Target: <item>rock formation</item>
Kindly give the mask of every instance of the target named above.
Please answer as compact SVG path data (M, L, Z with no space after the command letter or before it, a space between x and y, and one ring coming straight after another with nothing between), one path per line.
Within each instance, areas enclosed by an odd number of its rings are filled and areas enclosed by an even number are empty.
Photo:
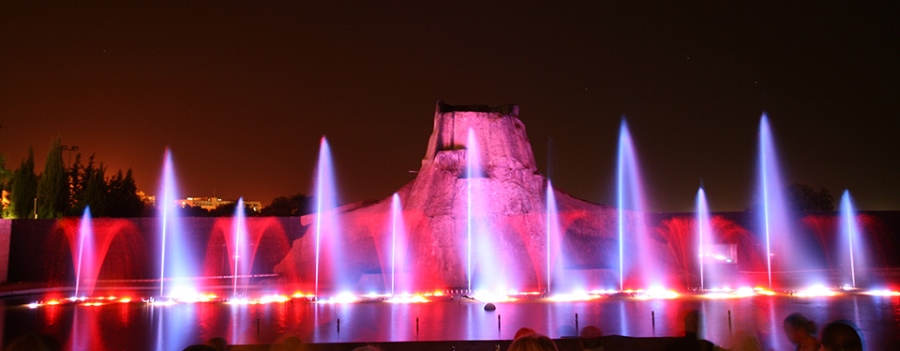
M503 281L503 288L524 291L547 289L547 267L546 178L538 172L524 125L518 118L518 106L512 105L496 108L484 106L452 106L438 101L434 117L434 128L420 169L415 179L397 191L403 205L404 226L409 239L400 246L408 263L403 270L415 292L469 287L467 245L467 199L470 194L481 201L475 216L479 225L473 232L473 251L485 248L489 253L472 257L472 281L482 283ZM555 278L605 281L612 288L617 280L616 210L577 199L561 191L555 190L563 239L557 254L551 254L551 262L564 266L567 277ZM367 277L377 276L387 286L391 255L390 244L391 197L377 201L352 204L339 208L345 269L360 286L372 283ZM290 253L274 270L291 281L309 285L314 278L315 240L311 225L306 234L293 243ZM473 176L466 175L467 160L473 150L477 151L480 172ZM665 254L659 255L663 261L673 262L661 237L652 249ZM313 223L314 214L300 218L305 225ZM468 134L471 128L477 145L469 145Z

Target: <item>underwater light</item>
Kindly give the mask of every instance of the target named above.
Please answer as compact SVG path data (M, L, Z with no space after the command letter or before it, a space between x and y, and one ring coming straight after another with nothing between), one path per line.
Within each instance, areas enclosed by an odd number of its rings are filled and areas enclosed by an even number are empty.
M577 291L572 293L564 294L556 294L548 298L548 300L556 302L563 302L586 301L593 300L599 298L599 296L595 294L591 294L585 291Z
M822 285L818 285L802 290L798 291L793 295L800 297L828 297L837 295L837 292L833 291L834 290L829 289Z
M894 291L887 289L876 289L865 292L864 293L864 294L872 296L900 296L900 291Z

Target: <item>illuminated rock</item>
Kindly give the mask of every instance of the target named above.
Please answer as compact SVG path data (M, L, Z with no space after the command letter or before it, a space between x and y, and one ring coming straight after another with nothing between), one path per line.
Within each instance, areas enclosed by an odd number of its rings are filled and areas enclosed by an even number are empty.
M463 289L467 287L467 182L477 182L473 196L483 200L483 205L476 214L485 225L487 233L473 234L489 236L494 263L485 263L473 258L473 277L483 271L478 265L501 265L496 276L482 279L504 279L509 282L508 288L522 291L547 289L547 259L545 209L546 178L538 172L524 125L518 118L518 107L514 105L495 108L484 106L451 106L438 101L434 118L434 128L420 169L415 179L397 191L403 204L403 215L409 240L405 253L409 265L400 274L408 275L416 291L431 291L437 289ZM610 273L617 267L616 214L614 209L580 200L560 191L555 191L564 238L561 250L569 269L589 270L594 275L610 275L591 279L617 278ZM339 216L343 234L345 264L349 271L361 278L368 274L390 273L390 197L378 201L355 203L341 208ZM274 270L292 281L310 284L315 275L315 237L310 230L293 244L290 253ZM469 147L467 137L470 128L474 133L482 172L469 179L465 174ZM658 245L648 249L660 252L664 262L672 262L671 255L662 249L666 241L660 237ZM314 214L300 218L304 226L313 223ZM320 282L329 281L328 277L320 277Z

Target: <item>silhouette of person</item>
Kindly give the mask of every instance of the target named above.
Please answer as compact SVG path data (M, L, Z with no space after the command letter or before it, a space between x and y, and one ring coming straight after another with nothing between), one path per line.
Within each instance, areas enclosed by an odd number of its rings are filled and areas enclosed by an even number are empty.
M591 325L585 327L581 330L580 334L582 345L583 350L588 351L602 351L601 341L602 333L598 327Z
M696 310L691 310L686 313L684 320L684 325L685 335L672 343L665 350L670 351L695 350L706 351L718 350L721 349L711 342L698 338L700 327L700 313Z
M795 351L818 351L822 346L814 336L817 328L815 323L803 315L798 313L794 313L785 318L783 325L784 333L792 344L796 345Z
M208 345L214 348L218 351L226 351L228 347L227 342L223 337L216 337L209 339L206 343L206 345Z
M825 351L864 351L862 335L858 328L853 322L846 320L837 320L828 324L822 329L821 336L821 343Z
M526 327L521 327L515 334L513 340L521 338L521 337L533 335L537 334L533 329Z
M4 349L6 351L56 351L63 349L58 340L51 336L35 333L28 333L17 338Z
M533 334L531 335L523 336L513 341L508 348L507 351L558 351L558 350L554 342L547 336L539 334Z

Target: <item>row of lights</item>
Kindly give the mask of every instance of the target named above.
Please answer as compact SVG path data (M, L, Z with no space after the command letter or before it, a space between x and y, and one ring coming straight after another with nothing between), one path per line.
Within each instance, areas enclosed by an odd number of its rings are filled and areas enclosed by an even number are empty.
M199 303L220 302L232 305L251 305L277 303L284 303L294 300L301 299L323 304L344 304L368 301L382 301L390 303L423 303L447 296L442 290L428 293L412 294L406 293L397 295L379 294L354 295L349 293L343 293L330 297L317 299L314 294L298 292L291 295L271 294L256 298L241 297L229 298L221 298L213 294L182 294L164 299L149 298L139 300L153 306L169 306L181 303ZM606 297L627 297L639 300L674 299L682 296L677 291L663 288L653 288L651 289L629 289L624 291L610 290L600 290L582 291L565 294L556 294L546 298L551 301L558 302L588 301ZM113 303L130 303L134 300L130 297L104 296L106 297L74 297L29 303L25 306L33 309L37 307L75 304L85 306L100 306ZM735 289L725 287L709 289L699 297L717 299L726 298L743 298L757 296L776 296L775 292L759 287L743 287ZM467 297L480 302L511 302L526 298L534 298L540 296L540 292L504 292L475 291L472 295ZM850 288L836 290L820 285L785 293L786 296L804 297L828 297L840 295L855 290ZM885 289L875 289L860 293L865 295L893 297L900 296L900 291Z

